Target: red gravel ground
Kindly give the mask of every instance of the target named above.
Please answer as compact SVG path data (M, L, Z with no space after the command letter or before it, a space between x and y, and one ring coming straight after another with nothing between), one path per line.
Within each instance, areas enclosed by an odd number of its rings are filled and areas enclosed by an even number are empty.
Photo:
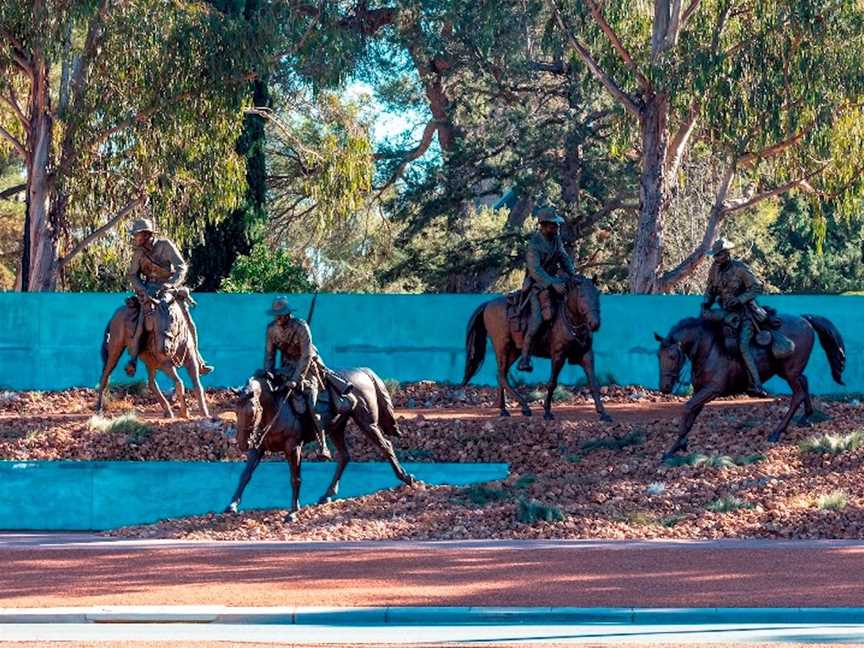
M434 384L408 385L396 393L397 404L423 406L401 409L403 436L393 442L402 461L445 462L507 462L512 470L508 480L468 488L434 487L402 488L303 510L295 524L283 524L284 511L254 511L231 515L210 515L122 530L120 535L164 538L332 540L512 538L720 538L725 537L864 538L864 481L860 478L864 455L864 408L856 402L817 400L817 407L828 415L809 428L792 427L779 445L768 444L767 436L786 409L786 400L724 400L706 408L689 437L692 465L672 466L660 461L673 439L682 401L638 388L604 387L604 397L616 423L599 423L584 389L555 406L560 418L548 423L540 417L499 419L490 408L494 390L475 388L464 391ZM93 390L71 390L57 393L0 395L0 459L242 460L229 432L233 421L228 392L212 392L208 395L217 420L162 421L150 398L118 391L110 404L113 415L137 410L145 426L133 431L99 431L88 422ZM815 436L830 434L847 439L850 447L833 452L801 450L800 444ZM349 435L353 460L381 460L376 450L355 432Z
M221 547L133 548L6 549L0 583L0 607L213 604L239 606L522 606L629 607L864 607L864 545L828 547L790 544L781 548L708 546L625 546L530 548L418 546L355 547L264 547L247 544Z

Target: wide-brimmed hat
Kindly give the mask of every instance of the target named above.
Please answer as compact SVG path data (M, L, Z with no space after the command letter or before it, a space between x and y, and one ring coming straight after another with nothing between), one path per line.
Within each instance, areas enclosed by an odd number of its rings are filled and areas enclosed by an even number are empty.
M537 218L539 223L549 222L557 224L560 226L564 224L564 219L556 213L553 209L549 208L544 208L539 211Z
M273 316L281 316L288 315L294 312L294 309L290 307L289 303L286 297L277 297L272 303L271 307L267 312L268 315Z
M734 243L724 238L719 238L714 244L711 249L707 254L709 256L715 256L721 252L730 250L734 249L735 245Z
M145 232L154 233L153 223L148 218L142 218L134 221L131 226L129 231L129 235L133 236L139 233Z

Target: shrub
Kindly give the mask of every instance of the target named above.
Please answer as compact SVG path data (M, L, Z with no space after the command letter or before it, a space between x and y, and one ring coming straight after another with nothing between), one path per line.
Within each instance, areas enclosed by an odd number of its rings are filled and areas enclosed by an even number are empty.
M472 485L461 490L458 494L458 498L479 507L483 507L490 503L501 501L507 498L508 494L504 489L500 488L489 487L481 484L482 485Z
M726 513L735 511L744 508L750 508L753 506L734 496L724 496L708 505L706 508L710 511L720 513Z
M586 453L598 450L608 449L611 450L619 450L632 445L642 445L645 441L645 437L643 433L638 431L633 431L623 437L615 437L611 436L594 439L584 442L581 446L581 450Z
M383 380L385 387L387 391L391 396L397 393L401 388L401 382L392 378Z
M92 431L102 433L123 434L134 439L139 440L151 434L153 430L140 420L134 412L112 418L95 415L88 420L88 428Z
M839 454L846 451L856 450L864 445L864 432L859 430L843 435L825 434L811 437L804 441L799 446L802 452L822 454Z
M839 490L828 494L820 496L816 502L817 507L822 510L842 510L848 505L848 496L844 491Z
M741 466L749 465L761 462L765 459L765 455L758 453L747 455L736 458L736 463Z
M520 499L517 506L517 518L519 522L526 524L532 524L538 521L555 522L564 520L564 514L559 508L554 506L545 504L535 499L528 500Z

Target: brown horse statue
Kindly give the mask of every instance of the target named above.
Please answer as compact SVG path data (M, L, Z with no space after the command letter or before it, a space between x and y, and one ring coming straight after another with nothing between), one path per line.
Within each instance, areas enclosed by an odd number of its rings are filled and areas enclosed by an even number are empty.
M594 354L592 348L592 334L600 328L599 292L591 279L580 276L568 280L566 293L552 322L547 323L535 339L531 355L552 359L551 373L544 404L544 419L552 420L551 406L552 396L558 384L558 377L566 361L581 365L586 374L598 415L602 421L612 421L602 403L594 369ZM521 343L514 335L509 322L507 297L500 297L481 304L472 315L468 323L466 339L466 361L463 385L467 384L481 366L485 357L487 336L491 338L497 361L498 403L501 416L509 416L505 401L505 389L519 402L523 416L531 416L531 410L525 398L510 384L508 376L509 369L520 354Z
M664 459L687 449L687 436L696 418L707 403L718 397L743 393L749 386L749 377L742 361L726 351L720 329L721 323L697 318L686 318L677 323L666 337L654 334L659 343L660 388L663 393L672 393L686 358L692 361L692 381L694 393L684 407L684 412L679 424L679 437L665 455ZM803 402L805 414L799 422L805 426L814 412L807 378L804 374L817 334L828 360L833 379L841 385L846 356L843 339L833 323L822 317L811 315L794 316L778 315L781 324L779 331L794 343L794 350L783 358L777 358L769 347L754 346L754 356L762 381L777 375L784 379L793 390L788 411L769 437L770 442L777 442Z
M238 448L247 453L247 461L236 490L225 512L237 512L243 491L266 451L283 452L289 464L292 482L292 507L284 521L294 521L299 510L299 495L301 483L301 463L303 443L316 440L314 434L304 420L305 416L294 411L293 398L273 386L267 377L251 377L243 390L239 391L235 407ZM337 465L331 483L318 503L328 503L337 493L341 477L350 460L345 431L349 419L354 421L370 441L381 450L399 480L411 486L417 480L404 470L396 456L392 444L385 436L400 436L391 399L383 382L370 368L354 368L337 372L354 386L352 393L358 400L349 414L335 415L329 401L329 390L322 390L317 409L321 416L322 427L334 442L337 452Z
M174 418L171 406L155 380L156 371L161 370L174 382L176 399L182 418L188 416L185 400L185 389L176 369L183 366L191 379L202 415L209 418L209 413L200 379L197 349L179 304L172 293L168 293L161 298L149 296L141 299L139 317L143 317L144 332L140 357L147 367L149 388L162 406L165 417ZM115 312L105 329L101 350L103 369L97 395L96 410L102 412L104 395L110 377L134 332L133 306L128 303Z

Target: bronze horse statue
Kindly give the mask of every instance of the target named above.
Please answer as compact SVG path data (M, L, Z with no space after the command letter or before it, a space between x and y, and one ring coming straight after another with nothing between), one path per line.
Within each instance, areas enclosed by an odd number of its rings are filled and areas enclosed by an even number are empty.
M566 292L554 318L535 339L531 355L552 359L551 373L544 404L544 419L552 420L551 406L552 396L558 384L558 377L566 361L581 365L586 375L598 415L602 421L612 421L602 403L594 369L594 354L592 348L592 334L600 328L599 292L591 279L580 276L568 279ZM510 384L508 374L510 368L520 354L521 342L514 338L508 318L508 301L506 296L485 302L476 309L469 320L466 337L466 361L463 386L474 376L485 358L487 336L491 338L497 360L498 404L501 416L509 416L505 401L505 389L519 402L523 416L531 416L531 410L525 398Z
M147 367L149 388L162 406L165 417L174 418L171 406L155 380L156 370L162 370L174 382L176 399L182 418L188 416L185 400L185 388L176 370L183 365L191 379L202 415L209 418L209 412L200 380L197 349L183 314L174 294L169 292L161 298L149 296L140 299L139 317L143 317L144 333L140 357ZM104 395L111 374L134 334L134 306L127 301L126 305L117 309L105 328L101 350L103 369L97 395L96 410L102 412Z
M305 415L295 413L292 396L273 386L267 377L257 375L250 379L243 390L239 391L235 407L238 448L247 453L247 460L236 490L225 512L237 512L244 490L266 451L283 452L289 464L292 482L292 507L284 521L294 521L299 510L299 494L301 483L302 444L316 440L313 432L303 419ZM350 460L345 431L349 419L354 421L370 441L382 451L398 479L408 485L414 484L417 480L404 470L396 456L392 444L384 435L398 437L400 433L391 399L383 381L369 368L354 368L337 372L354 385L352 393L358 399L354 407L348 414L334 414L329 402L329 390L322 390L318 408L323 428L336 445L337 465L329 487L319 500L319 504L329 502L337 493L341 477Z
M692 381L694 393L685 405L683 415L679 423L679 437L665 455L664 459L687 449L687 436L695 420L706 404L715 398L744 392L749 387L749 378L742 361L726 351L720 329L721 323L698 318L687 318L678 322L665 337L654 334L659 343L660 388L663 393L672 393L686 358L692 361ZM813 315L792 316L778 315L781 325L778 331L794 342L794 349L787 357L776 358L769 347L754 346L754 356L762 381L776 375L784 379L793 390L788 411L769 437L770 442L777 442L803 402L804 414L799 422L805 426L814 412L807 378L804 374L817 335L826 354L834 381L842 385L842 374L845 367L845 346L841 335L832 322L825 318Z

